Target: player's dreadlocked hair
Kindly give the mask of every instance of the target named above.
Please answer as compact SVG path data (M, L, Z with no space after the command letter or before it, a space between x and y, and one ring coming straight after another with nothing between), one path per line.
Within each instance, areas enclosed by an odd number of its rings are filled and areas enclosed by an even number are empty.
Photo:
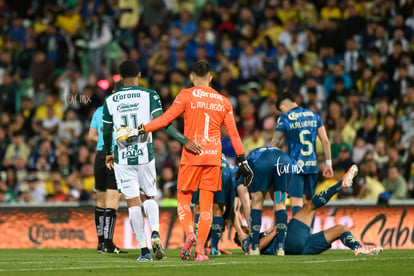
M139 73L139 69L137 63L134 61L129 59L125 61L119 66L119 70L122 78L136 78Z
M205 77L210 71L210 65L207 63L203 61L198 61L192 66L192 70L191 70L193 74L199 77Z

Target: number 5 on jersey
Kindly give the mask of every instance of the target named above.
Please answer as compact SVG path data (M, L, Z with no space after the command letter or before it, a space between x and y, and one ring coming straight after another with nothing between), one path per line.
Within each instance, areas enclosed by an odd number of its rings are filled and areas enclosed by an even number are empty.
M307 149L303 148L301 150L301 154L304 156L308 156L312 154L313 152L313 145L311 141L304 136L307 135L311 134L312 133L308 130L302 130L299 134L300 143L305 147L307 147Z

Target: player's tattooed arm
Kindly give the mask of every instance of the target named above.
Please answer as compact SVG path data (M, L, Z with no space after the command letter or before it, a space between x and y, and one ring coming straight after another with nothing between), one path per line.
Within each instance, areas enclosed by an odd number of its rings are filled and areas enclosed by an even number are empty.
M275 131L273 135L271 143L273 147L274 146L280 148L284 146L286 141L285 142L285 137L284 133L279 131Z

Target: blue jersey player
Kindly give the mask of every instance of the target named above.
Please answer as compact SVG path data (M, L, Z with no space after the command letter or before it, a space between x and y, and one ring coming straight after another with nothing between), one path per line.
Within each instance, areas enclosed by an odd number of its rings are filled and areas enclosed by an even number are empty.
M292 175L291 184L288 188L288 193L291 199L292 209L292 217L300 210L303 205L303 196L309 199L313 196L317 182L318 170L317 154L315 145L317 136L321 139L326 160L326 165L322 174L328 178L333 177L330 143L325 128L319 115L311 110L300 107L295 103L294 96L289 90L280 95L276 103L277 107L283 114L279 117L275 132L272 141L272 145L281 148L286 138L288 145L288 153L291 159L292 165Z
M280 257L284 255L285 240L287 227L287 217L285 201L288 187L291 177L291 162L289 156L278 148L272 147L261 147L253 150L248 156L247 160L254 173L254 177L249 188L252 200L251 213L251 222L250 226L251 236L251 247L249 255L260 255L259 242L263 204L266 192L270 191L274 191L274 206L276 222L277 240L277 253Z
M353 178L358 174L358 169L356 165L352 165L340 181L326 190L318 194L313 196L311 200L299 211L295 215L290 221L288 225L285 249L287 255L314 255L319 254L329 249L335 240L340 239L343 244L352 250L356 256L363 255L379 255L384 250L380 247L374 246L364 246L359 243L348 229L342 225L337 225L315 234L311 234L310 227L316 210L326 204L332 196L334 196L340 189L352 186ZM261 254L267 254L272 255L276 253L277 249L277 230L274 229L269 232L261 233L259 247Z

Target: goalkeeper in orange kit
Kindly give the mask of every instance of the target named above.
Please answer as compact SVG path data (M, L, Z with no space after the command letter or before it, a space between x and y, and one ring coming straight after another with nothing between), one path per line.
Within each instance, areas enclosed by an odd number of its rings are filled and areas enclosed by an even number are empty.
M138 128L138 132L142 134L154 131L167 125L184 112L184 135L193 140L201 146L201 154L195 155L184 148L178 174L177 187L178 211L179 219L186 233L186 240L180 256L184 261L191 256L193 246L195 246L195 261L205 261L209 258L203 254L203 247L209 233L212 221L212 209L214 193L221 190L221 165L222 161L221 128L223 124L230 138L237 156L236 161L239 168L236 174L236 179L243 175L245 186L250 185L253 173L245 158L243 146L234 121L232 106L228 99L208 86L212 78L210 74L210 67L207 63L200 61L193 65L190 78L194 86L179 93L171 107L162 115L144 126L141 124ZM198 237L194 234L192 214L190 206L192 194L200 188L199 202L200 210Z

